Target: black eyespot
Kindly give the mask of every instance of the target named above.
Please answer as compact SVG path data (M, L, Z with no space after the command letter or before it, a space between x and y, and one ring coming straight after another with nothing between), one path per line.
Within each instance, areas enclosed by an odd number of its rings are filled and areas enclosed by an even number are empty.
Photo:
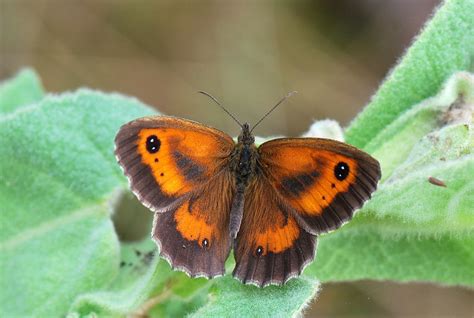
M146 148L149 153L155 153L159 151L161 144L161 142L156 135L152 135L148 137L146 143Z
M326 200L325 196L322 196L322 199L325 200Z
M164 174L165 173L160 173L160 177L161 175L163 178Z
M349 173L349 166L344 162L340 162L335 166L334 171L335 177L340 181L342 181L347 178L347 177Z
M262 246L258 246L255 253L256 253L257 256L261 256L263 253L263 248Z
M204 240L203 238L202 245L203 247L207 248L209 245L209 243L206 237Z

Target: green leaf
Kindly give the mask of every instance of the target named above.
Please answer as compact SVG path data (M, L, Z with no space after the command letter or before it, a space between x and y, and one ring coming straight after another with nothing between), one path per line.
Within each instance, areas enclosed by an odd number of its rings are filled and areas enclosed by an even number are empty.
M365 149L366 145L373 139L388 125L408 109L425 99L436 94L440 89L443 83L454 73L458 71L472 71L474 66L474 20L472 12L474 12L474 0L447 0L437 11L432 20L427 23L424 29L399 63L388 76L364 111L358 115L346 131L346 140L357 147Z
M10 113L21 107L39 101L44 95L42 87L39 79L35 72L30 69L24 69L17 74L14 78L0 84L0 115Z
M426 164L421 156L414 156L405 167L411 172L400 171L404 176L397 177L383 185L376 196L353 222L340 231L323 237L319 247L317 260L306 273L310 273L324 281L338 281L364 279L387 279L401 281L430 281L444 284L474 286L474 274L472 270L474 266L474 239L472 232L474 221L472 208L474 204L474 154L472 153L473 131L471 126L469 130L470 137L463 140L462 144L471 143L470 153L445 162ZM424 150L426 156L433 156L437 151L433 149L429 150L424 147L428 139L442 136L439 143L444 144L449 140L455 140L466 133L466 125L448 127L438 133L431 134L414 149L414 153ZM447 187L436 186L428 182L428 176L434 176L446 183ZM439 154L439 158L453 155L454 152Z
M352 222L339 231L326 235L321 238L316 262L311 265L305 273L317 277L323 281L338 281L364 279L387 279L399 281L428 281L451 285L474 286L474 248L474 237L472 231L474 227L474 217L472 208L474 204L474 152L474 132L472 126L461 125L449 126L433 133L424 138L416 145L407 161L381 187L374 197ZM447 187L441 187L427 182L431 176L443 181Z
M209 300L209 290L216 282L214 279L209 281L203 278L194 279L190 278L183 273L176 273L171 280L167 282L167 287L151 299L156 301L155 302L159 301L149 312L152 317L178 317L187 316L201 307Z
M316 261L304 274L317 277L323 281L336 281L366 279L388 279L400 281L424 280L444 284L474 286L474 251L473 247L474 210L474 142L474 130L472 123L474 108L474 76L466 73L454 75L439 95L421 103L396 121L386 130L387 142L375 151L380 154L382 165L388 166L383 162L405 157L379 187L375 195L347 226L321 238ZM431 176L445 183L445 187L428 182ZM389 155L398 150L409 153L405 156ZM440 125L446 125L427 134L426 131Z
M0 305L2 316L14 317L25 316L55 316L64 315L77 295L106 287L119 273L119 244L110 217L110 203L120 185L125 186L125 180L113 157L113 142L115 133L124 122L152 112L137 101L118 95L107 95L87 90L81 90L76 93L45 97L42 101L0 119L0 199L2 210L0 217L2 228L0 235L0 290Z
M154 256L156 252L156 244L148 238L140 242L123 244L121 251L121 265L119 274L106 290L95 291L81 295L75 300L69 311L68 317L79 317L91 315L106 316L144 316L149 315L163 317L170 317L183 316L194 311L204 304L207 299L207 291L214 281L208 281L204 279L192 279L180 272L172 271L166 261Z
M219 279L215 286L211 291L210 302L191 316L194 317L226 317L234 314L240 317L288 317L300 312L307 306L307 302L316 296L318 289L318 282L307 278L293 279L284 286L280 287L274 286L270 286L262 289L254 286L247 286L230 277L224 277Z
M141 242L135 243L123 244L121 250L121 258L119 274L106 290L95 291L83 294L76 298L69 311L72 318L76 315L83 316L94 314L102 316L121 315L133 314L147 299L155 289L162 290L165 281L170 278L173 273L170 270L168 265L158 257L154 257L156 247L154 242L148 238Z
M253 286L246 286L229 276L209 281L205 279L193 279L180 272L173 272L165 261L156 258L149 264L145 264L143 256L149 254L141 252L137 257L136 251L154 251L154 244L151 240L147 239L142 242L133 244L127 244L122 247L122 265L120 273L116 279L106 291L98 291L82 295L77 298L70 310L69 317L73 317L93 315L106 316L126 316L135 315L139 316L168 317L184 316L196 311L192 316L224 315L229 312L229 305L249 309L238 312L244 317L252 313L263 317L272 315L287 316L300 311L305 305L317 292L318 284L310 279L294 280L283 288L273 286L265 289L260 289ZM270 296L276 304L272 307L264 306ZM228 299L234 299L229 304Z
M367 205L368 209L377 212L376 217L389 219L388 225L394 233L408 231L430 236L436 236L436 234L448 234L454 237L472 236L472 230L474 226L474 215L472 209L474 205L474 146L474 128L470 125L461 124L448 126L427 135L416 144L409 157L380 188L380 190ZM429 177L434 177L444 182L447 187L437 186L429 182Z
M454 237L449 234L442 233L431 236L423 236L407 231L391 237L378 228L378 224L384 225L383 222L375 223L360 230L355 227L324 236L321 240L318 249L318 256L315 262L305 271L305 275L318 277L322 282L349 281L366 279L377 280L392 280L400 282L426 281L450 285L474 286L474 276L472 270L474 263L474 253L472 248L474 241L473 236Z
M465 72L461 72L454 75L448 80L443 89L439 94L424 101L410 109L384 128L379 134L366 145L365 149L380 161L383 173L382 182L390 177L395 169L404 162L415 144L423 137L432 131L438 128L449 120L448 108L453 105L459 102L469 103L474 100L474 80L473 76ZM463 121L467 123L472 122L472 114L470 118L465 118ZM465 111L470 112L467 108Z
M400 62L389 75L364 111L354 120L346 132L347 141L365 149L380 161L383 175L382 182L373 198L356 216L352 222L335 232L321 237L316 260L304 274L326 281L338 281L364 279L388 279L400 281L430 281L444 284L474 286L474 252L471 247L474 241L472 231L474 220L472 208L474 204L473 184L469 177L474 175L473 139L472 126L474 102L474 80L471 74L464 72L454 73L459 70L472 70L474 54L474 0L448 0L442 5ZM430 176L446 182L446 188L429 183Z

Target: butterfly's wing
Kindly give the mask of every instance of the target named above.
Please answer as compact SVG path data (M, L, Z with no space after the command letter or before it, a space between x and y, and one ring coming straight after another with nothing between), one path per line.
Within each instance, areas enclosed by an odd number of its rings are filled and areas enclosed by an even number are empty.
M119 163L122 167L130 182L131 189L144 205L155 212L164 212L176 206L185 197L208 181L225 167L234 146L233 140L227 135L215 129L187 120L164 116L154 116L141 118L130 122L121 127L115 139L116 148L115 153Z
M234 247L236 265L233 272L233 276L245 284L252 284L262 287L272 284L281 285L291 278L299 275L307 264L314 260L316 238L301 228L289 209L281 199L261 170L257 170L256 174L245 191L244 210L241 224Z
M234 146L233 140L222 132L191 121L171 117L157 116L137 119L121 127L116 137L116 156L130 182L131 189L141 202L155 213L152 237L160 247L160 254L170 262L171 266L186 272L191 276L199 276L212 277L223 274L225 260L230 250L229 225L230 206L234 191L234 179L228 165L229 158Z
M152 236L160 247L160 255L168 260L172 267L185 272L192 277L214 277L223 275L225 271L224 265L231 248L231 240L229 226L230 221L231 201L235 190L233 174L223 171L193 194L180 205L168 212L155 214Z
M265 143L258 148L257 174L245 192L244 214L234 249L236 264L233 275L244 283L250 283L260 286L285 283L289 278L299 275L306 265L314 258L316 239L315 235L338 228L352 217L355 210L367 200L375 189L380 176L380 168L378 162L367 154L353 147L340 142L324 139L301 138L297 139L277 139Z
M338 141L315 138L286 138L268 141L258 148L259 156L259 163L272 186L287 205L291 207L298 222L304 229L313 234L318 234L334 230L352 218L355 210L361 207L364 202L370 198L381 176L381 171L378 161L359 149Z

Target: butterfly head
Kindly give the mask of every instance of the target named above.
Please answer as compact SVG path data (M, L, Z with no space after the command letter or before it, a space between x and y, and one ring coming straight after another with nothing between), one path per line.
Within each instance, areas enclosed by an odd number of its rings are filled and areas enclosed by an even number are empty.
M251 145L253 144L255 140L254 137L251 132L250 127L248 123L245 123L241 126L242 128L241 132L238 138L238 142L241 143L243 143L245 145Z

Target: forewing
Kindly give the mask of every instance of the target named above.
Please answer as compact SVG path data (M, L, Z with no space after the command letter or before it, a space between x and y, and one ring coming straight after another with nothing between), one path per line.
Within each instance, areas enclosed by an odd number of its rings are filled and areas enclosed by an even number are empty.
M226 166L234 145L233 140L227 135L219 131L191 121L165 116L156 116L137 119L121 127L115 139L116 148L115 153L118 160L129 180L131 189L143 204L155 212L163 212L177 206L188 196L208 181Z
M259 156L258 162L272 186L278 193L285 203L291 207L299 224L312 234L320 234L337 228L352 218L353 214L368 199L376 188L381 175L380 167L378 161L362 151L344 143L328 139L306 138L297 138L293 139L278 139L267 142L261 145L258 150Z

